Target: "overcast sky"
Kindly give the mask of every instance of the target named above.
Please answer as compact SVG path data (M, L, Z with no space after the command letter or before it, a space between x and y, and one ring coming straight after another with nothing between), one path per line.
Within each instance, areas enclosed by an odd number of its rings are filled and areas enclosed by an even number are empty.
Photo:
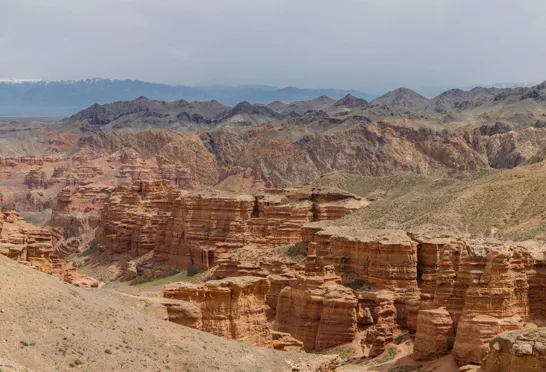
M0 78L73 79L91 77L129 78L174 84L260 84L317 88L350 88L373 92L398 87L466 86L499 82L540 82L546 79L546 0L340 0L0 0Z

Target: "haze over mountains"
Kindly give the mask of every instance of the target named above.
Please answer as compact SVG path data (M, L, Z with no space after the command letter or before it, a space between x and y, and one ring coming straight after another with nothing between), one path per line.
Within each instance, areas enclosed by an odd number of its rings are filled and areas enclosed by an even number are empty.
M189 101L208 101L215 100L229 106L234 106L243 101L267 104L278 101L287 104L297 101L306 101L322 96L327 96L335 100L339 100L349 94L354 97L368 101L380 96L382 93L342 89L307 89L289 86L282 88L264 85L251 85L229 86L222 85L192 86L159 84L135 80L122 80L99 78L90 79L53 81L34 79L0 79L0 117L62 117L69 116L93 104L103 104L121 101L128 101L143 96L153 100L166 101L176 101L182 99ZM442 92L439 88L418 90L426 97L431 98ZM512 88L518 86L529 86L529 84L497 84L498 88ZM377 104L385 101L376 101ZM462 88L467 90L472 88Z
M0 80L0 116L34 116L39 115L62 116L68 116L95 103L102 104L118 101L132 100L140 96L145 96L151 99L166 101L173 101L184 99L190 101L216 100L224 104L233 106L242 101L249 101L255 103L268 103L276 101L281 101L287 103L300 100L309 100L324 95L338 99L348 94L367 99L374 98L371 94L354 90L324 89L304 89L293 87L280 88L271 86L247 85L234 87L216 85L195 87L176 85L157 84L135 80L122 80L95 78L94 79L55 81L29 80Z

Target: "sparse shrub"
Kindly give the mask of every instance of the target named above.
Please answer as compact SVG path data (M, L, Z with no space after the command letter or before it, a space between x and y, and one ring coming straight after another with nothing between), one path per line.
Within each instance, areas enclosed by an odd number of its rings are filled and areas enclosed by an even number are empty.
M399 345L404 342L405 338L409 331L408 330L404 330L401 334L396 337L394 341L395 343L395 344Z
M104 353L105 352L107 354L112 354L112 351L109 349L105 349Z
M35 342L32 342L30 343L26 341L20 341L20 343L21 345L26 347L30 346L34 346L35 344Z
M348 283L347 284L348 287L354 290L356 290L360 289L364 286L365 282L366 281L359 279L357 279L353 281Z
M389 348L387 355L386 354L383 358L379 359L376 360L376 364L382 364L387 362L395 358L397 354L397 349L393 347Z
M348 360L353 353L353 350L347 347L341 346L340 346L333 349L326 351L325 354L334 355L338 355L344 364Z
M74 358L73 364L76 366L85 364L84 363L81 359L77 358L75 360Z
M282 255L291 259L296 262L301 262L305 260L307 256L307 252L303 246L300 241L300 243L295 243L287 245L281 248L280 253Z
M199 274L200 271L196 268L195 267L192 267L188 268L187 272L187 276L192 277L198 274Z

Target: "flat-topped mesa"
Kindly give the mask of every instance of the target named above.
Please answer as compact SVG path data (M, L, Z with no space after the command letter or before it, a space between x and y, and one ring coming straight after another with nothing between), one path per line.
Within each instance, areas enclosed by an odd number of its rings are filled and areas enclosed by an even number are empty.
M154 252L154 259L167 265L188 268L192 267L202 270L212 267L215 261L215 251L218 246L222 246L226 249L244 246L250 239L246 222L250 218L254 202L253 196L245 195L237 195L206 191L202 192L191 192L187 194L181 194L171 201L171 212L164 225L164 232L156 242L156 248Z
M250 225L254 234L264 236L269 244L280 245L290 243L301 239L301 231L302 225L308 222L337 219L364 207L369 204L366 200L344 191L336 189L266 189L256 196L257 204L254 213L254 226Z
M48 181L45 172L38 170L30 170L25 176L24 183L30 190L37 189L46 189L48 186Z
M432 299L436 290L436 277L438 273L440 263L441 265L440 254L446 245L455 245L460 244L460 240L454 236L448 235L431 235L420 233L407 232L408 234L413 240L417 242L417 255L418 259L417 272L417 278L423 299Z
M265 297L270 287L269 281L265 278L255 277L237 277L210 281L203 284L176 283L165 286L163 294L165 298L184 301L190 304L185 306L167 304L169 319L174 322L193 327L220 336L238 340L264 347L273 347L272 333L267 322L265 311Z
M314 271L296 276L296 281L285 287L279 293L276 308L276 327L278 331L289 333L295 338L303 342L305 351L318 351L352 341L356 335L357 327L357 300L352 290L341 285L341 278L333 273L333 268L325 268L318 264ZM305 269L309 270L310 264Z
M325 226L317 229L315 224L305 225L304 244L316 243L317 256L323 257L324 264L332 264L340 275L345 283L357 280L364 282L377 289L393 291L403 298L414 298L420 296L417 284L417 243L402 230L362 230L346 227Z
M546 328L539 328L537 329L503 332L492 339L489 345L490 351L488 355L482 362L480 372L518 372L522 371L529 372L540 372L546 370Z

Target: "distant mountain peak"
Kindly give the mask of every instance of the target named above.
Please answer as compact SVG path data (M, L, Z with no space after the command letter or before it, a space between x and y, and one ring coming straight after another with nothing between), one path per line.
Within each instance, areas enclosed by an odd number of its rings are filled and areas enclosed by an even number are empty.
M350 108L361 107L365 107L369 106L369 102L363 99L359 98L356 97L351 94L347 94L346 96L334 103L334 106L338 107L343 106Z

